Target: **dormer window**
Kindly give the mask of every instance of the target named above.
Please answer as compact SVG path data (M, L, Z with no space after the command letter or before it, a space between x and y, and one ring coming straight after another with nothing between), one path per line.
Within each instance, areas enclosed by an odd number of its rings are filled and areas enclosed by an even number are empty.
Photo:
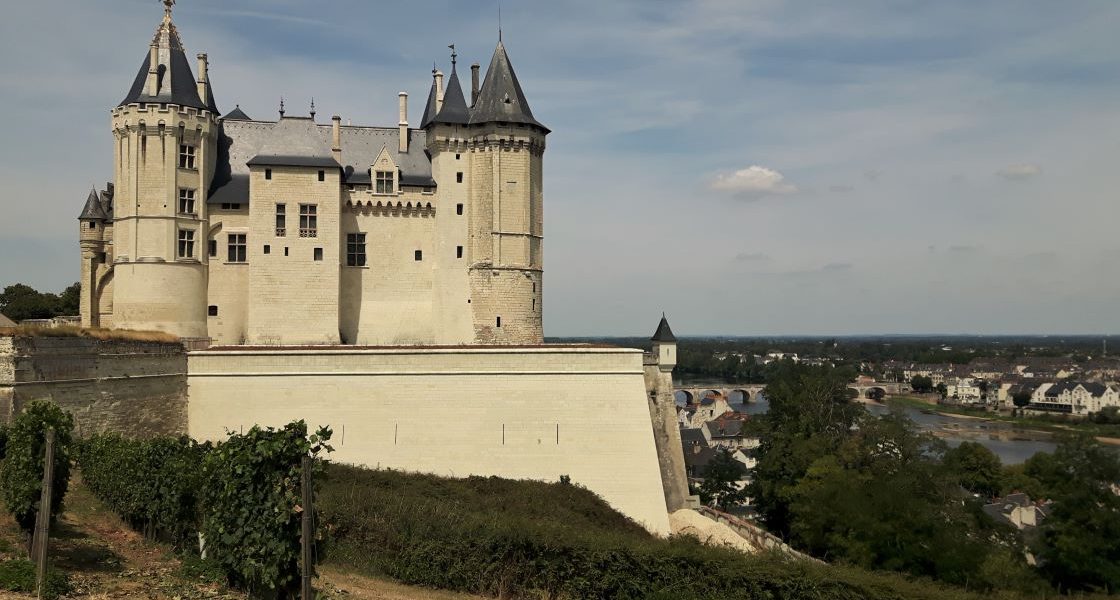
M376 171L376 194L392 194L396 193L394 181L394 175L392 171Z

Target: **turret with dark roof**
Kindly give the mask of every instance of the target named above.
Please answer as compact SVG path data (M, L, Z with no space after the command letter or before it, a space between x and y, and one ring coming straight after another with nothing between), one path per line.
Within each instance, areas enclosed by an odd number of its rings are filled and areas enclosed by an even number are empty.
M250 121L252 120L245 112L241 110L239 104L231 112L222 117L223 121Z
M91 220L104 221L108 218L103 209L101 201L95 188L93 188L90 193L87 199L78 220Z
M495 50L477 99L470 116L470 124L498 122L517 123L538 127L548 134L549 130L534 117L517 78L503 43L499 41Z
M218 112L210 85L206 84L206 98L200 97L198 84L192 71L179 34L171 19L170 6L157 29L150 48L126 97L120 102L119 106L137 103L148 103L171 104ZM154 93L148 88L153 56L154 54L156 66L154 72L156 83Z
M657 342L676 342L677 340L670 327L664 314L663 314L662 318L656 331L651 340Z

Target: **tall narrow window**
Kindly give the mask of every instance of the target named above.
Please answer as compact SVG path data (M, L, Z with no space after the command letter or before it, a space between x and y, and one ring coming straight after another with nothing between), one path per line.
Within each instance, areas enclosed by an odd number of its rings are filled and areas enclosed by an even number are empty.
M496 321L496 327L500 328L502 326L501 323L501 317L499 316L497 316Z
M395 188L393 178L393 173L390 171L376 171L376 193L381 194L390 194L395 193Z
M421 261L422 259L422 250L415 250L414 255L414 260L417 261Z
M311 204L300 204L300 212L299 233L300 237L317 237L317 205Z
M323 170L319 170L318 173L318 181L321 182L325 181L325 171Z
M275 235L278 237L286 237L286 204L279 203L276 204L275 227Z
M459 259L463 258L463 246L457 246L456 249L457 258L459 258Z
M179 208L178 212L181 214L195 214L195 190L181 188L179 191Z
M208 241L208 255L211 257L217 257L217 250L218 246L217 244L217 240L212 239Z
M267 180L271 180L272 178L272 169L266 169L265 172L265 179Z
M366 233L349 233L347 236L347 266L366 266Z
M323 261L323 249L318 247L313 249L313 260L318 261Z
M456 205L456 214L459 215L463 215L464 209L464 205L461 203L457 204Z
M247 234L228 234L228 262L233 263L242 263L247 262Z
M463 183L463 172L457 172L456 177L457 184L458 183Z
M179 258L194 258L194 240L195 232L192 230L180 229L178 233L178 254Z
M179 147L179 168L186 169L195 169L195 147L187 144L181 144Z

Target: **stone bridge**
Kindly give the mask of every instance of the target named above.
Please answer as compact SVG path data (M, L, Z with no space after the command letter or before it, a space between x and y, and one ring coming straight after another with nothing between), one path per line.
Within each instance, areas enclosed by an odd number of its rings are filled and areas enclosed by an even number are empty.
M757 397L765 388L765 384L740 384L742 385L688 386L674 386L674 395L679 400L683 400L687 403L694 403L707 396L711 395L720 394L730 402L752 403L757 401ZM893 395L902 393L909 390L907 384L890 382L873 382L869 383L849 384L848 389L856 392L856 397L865 398L871 398L874 390L881 390L884 395Z

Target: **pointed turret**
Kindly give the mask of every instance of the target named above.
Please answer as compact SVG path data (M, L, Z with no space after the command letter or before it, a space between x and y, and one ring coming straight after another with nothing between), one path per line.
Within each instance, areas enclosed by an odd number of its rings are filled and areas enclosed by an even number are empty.
M78 220L92 220L103 221L109 219L104 211L98 193L94 187L88 197Z
M676 353L677 339L674 335L669 325L664 313L657 329L652 338L652 352L657 361L660 370L667 373L672 371L676 364L677 360Z
M667 321L665 314L664 313L657 329L651 340L657 342L676 342L677 340L672 331Z
M170 6L168 6L163 19L157 29L149 49L130 90L118 106L124 106L135 103L177 104L181 106L207 110L216 110L211 92L207 83L207 98L200 97L198 83L193 74L179 34L171 18Z
M435 76L437 71L433 68L433 81L428 98L425 105L425 109L422 117L420 127L425 129L433 121L439 112L440 92L437 85L437 80Z
M453 62L452 71L445 90L442 107L432 122L448 124L465 125L470 122L470 115L457 73L456 67Z
M547 133L548 129L534 118L507 54L503 43L499 41L495 50L470 118L470 124L497 122L519 123L539 127Z

